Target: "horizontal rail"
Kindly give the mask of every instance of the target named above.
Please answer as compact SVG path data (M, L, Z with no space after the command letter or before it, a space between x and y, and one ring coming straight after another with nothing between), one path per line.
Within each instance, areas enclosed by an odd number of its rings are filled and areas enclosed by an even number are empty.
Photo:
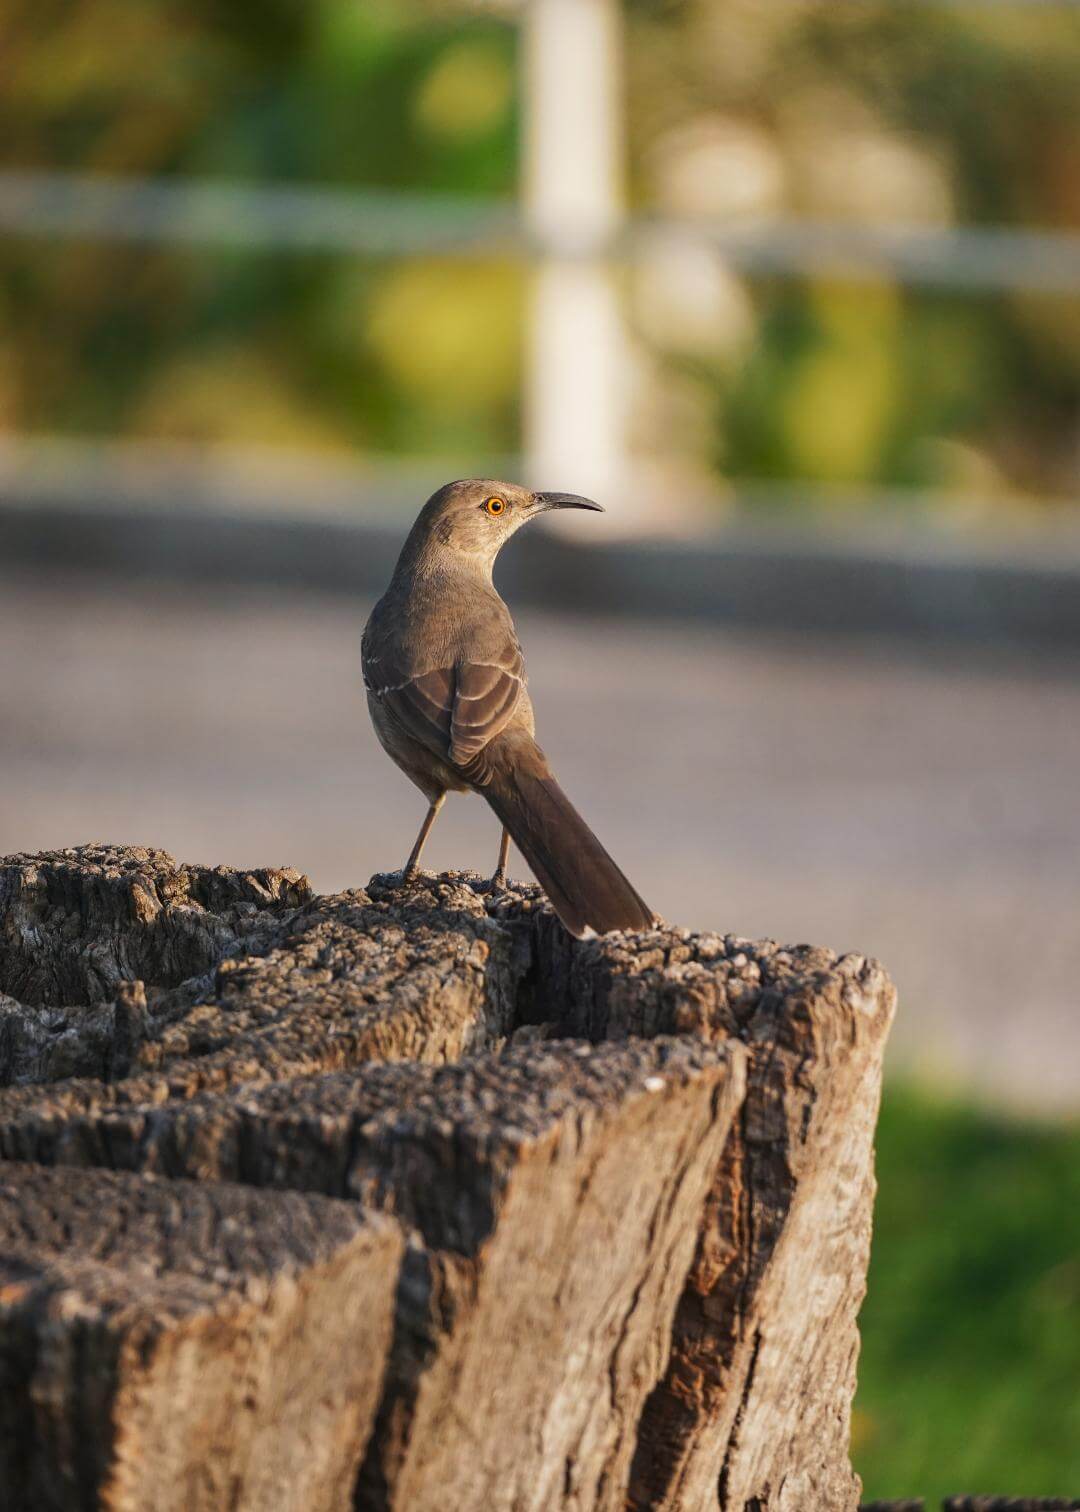
M240 185L201 180L170 180L12 170L0 173L0 235L103 239L171 246L212 246L376 257L636 256L658 233L705 241L741 270L753 275L834 276L861 280L888 277L910 285L981 291L1015 288L1060 294L1080 290L1080 233L1006 227L929 228L909 225L870 226L837 222L791 221L736 224L714 219L632 218L614 244L600 243L571 229L539 236L512 202L416 194L289 185Z
M463 252L493 256L515 248L520 240L517 212L512 204L429 195L288 185L248 186L201 180L172 180L42 172L0 171L0 232L34 236L105 239L163 244L211 244L285 250L349 253L375 257Z
M929 228L900 225L864 226L843 223L789 222L759 226L734 226L720 221L678 222L679 231L710 242L728 262L750 275L839 275L860 281L889 277L908 285L979 291L1014 288L1059 294L1080 290L1080 234L1011 228Z

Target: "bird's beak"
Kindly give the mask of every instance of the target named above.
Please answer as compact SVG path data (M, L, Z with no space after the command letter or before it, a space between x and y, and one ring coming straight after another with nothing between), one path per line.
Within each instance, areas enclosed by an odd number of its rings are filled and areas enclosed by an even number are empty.
M555 492L539 492L532 495L540 511L563 509L582 509L603 512L603 506L588 498L574 494Z

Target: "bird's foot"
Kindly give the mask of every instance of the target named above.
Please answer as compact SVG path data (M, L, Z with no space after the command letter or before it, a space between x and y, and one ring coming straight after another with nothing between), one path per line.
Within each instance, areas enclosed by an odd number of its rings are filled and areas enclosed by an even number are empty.
M500 867L491 878L489 885L490 892L498 892L505 891L508 886L508 879L507 872L505 867Z

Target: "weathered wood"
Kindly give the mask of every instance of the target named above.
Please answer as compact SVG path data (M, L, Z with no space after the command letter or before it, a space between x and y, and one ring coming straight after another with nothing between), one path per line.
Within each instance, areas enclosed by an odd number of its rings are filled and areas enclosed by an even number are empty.
M160 852L97 848L0 863L0 1079L0 1161L124 1170L137 1188L194 1191L180 1178L239 1183L271 1207L290 1191L401 1224L408 1240L396 1279L395 1323L374 1427L355 1489L357 1507L430 1509L817 1508L854 1512L859 1490L847 1458L847 1432L873 1188L871 1146L884 1041L896 994L878 965L860 958L661 928L642 936L571 942L532 887L490 897L478 879L446 875L401 891L395 878L374 878L366 890L317 899L299 874L179 867ZM244 1490L237 1506L287 1505ZM157 1423L162 1454L179 1453Z
M403 1238L395 1223L363 1216L357 1205L294 1193L254 1193L242 1187L147 1180L124 1175L8 1164L0 1168L0 1488L8 1512L107 1506L115 1512L212 1512L231 1506L331 1510L347 1504L372 1426L387 1360Z
M391 1182L396 1205L406 1200L427 1248L409 1253L399 1306L399 1344L361 1486L361 1503L399 1508L504 1506L537 1512L556 1506L621 1506L642 1405L666 1362L673 1312L690 1262L704 1198L743 1091L741 1056L701 1044L661 1040L625 1046L551 1045L516 1050L497 1066L469 1067L467 1076L438 1071L421 1106L369 1130L349 1178L359 1196L381 1203Z
M305 878L293 871L236 872L178 865L160 850L98 847L0 860L0 991L40 1011L23 1016L21 1043L0 1035L0 1081L49 1080L50 1042L59 1032L70 1044L60 1075L98 1074L120 1056L121 1100L186 1095L243 1081L265 1081L385 1059L440 1061L489 1048L505 1036L513 1018L517 982L525 968L514 933L489 921L478 887L448 881L403 898L384 885L328 898L313 897ZM136 1045L131 1042L130 1015L117 1017L112 1001L125 979L142 981L149 1009Z
M0 975L8 993L26 1003L53 1007L110 1002L113 989L123 982L143 978L162 990L203 976L242 940L254 946L283 909L311 899L307 878L292 870L261 870L248 873L198 866L177 866L164 851L134 847L88 846L33 856L11 856L0 863Z
M745 1106L713 1182L694 1261L676 1318L669 1369L645 1407L631 1487L631 1505L644 1509L730 1507L792 1509L855 1506L859 1489L847 1456L858 1344L856 1318L866 1282L873 1194L873 1140L884 1046L896 994L878 963L805 946L782 950L773 943L675 931L648 945L611 937L568 947L564 934L543 924L540 931L547 969L540 971L564 1031L616 1037L654 1033L688 1033L711 1040L737 1036L751 1055Z

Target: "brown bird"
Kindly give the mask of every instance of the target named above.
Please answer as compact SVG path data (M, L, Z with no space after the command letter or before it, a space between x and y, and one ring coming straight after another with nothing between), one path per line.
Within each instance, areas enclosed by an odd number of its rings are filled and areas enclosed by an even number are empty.
M655 917L563 793L534 737L534 713L527 689L522 653L508 609L493 585L492 569L500 548L524 523L550 510L569 508L600 510L600 504L573 494L535 492L500 481L470 479L446 484L426 502L407 538L388 590L373 609L363 637L363 671L372 721L383 748L428 799L429 808L403 873L407 882L415 876L424 845L448 790L481 793L504 825L493 887L504 887L510 837L517 843L566 928L574 935L650 928Z

